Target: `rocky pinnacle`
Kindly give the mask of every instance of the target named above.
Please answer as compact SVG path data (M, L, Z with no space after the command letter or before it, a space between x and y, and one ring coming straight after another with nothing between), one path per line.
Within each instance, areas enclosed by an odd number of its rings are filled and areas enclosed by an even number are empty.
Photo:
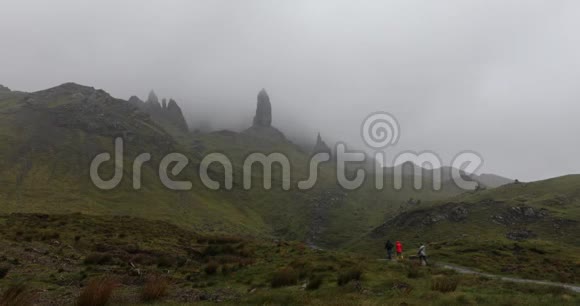
M327 153L331 155L332 154L332 150L330 148L322 139L320 135L320 133L318 133L317 140L315 145L313 149L313 152L314 154L319 153Z
M147 102L150 103L154 103L158 104L159 102L158 98L156 94L153 90L151 90L148 96Z
M253 126L266 127L270 127L272 122L271 105L269 97L264 88L259 93L257 97L257 105L256 114L253 121Z

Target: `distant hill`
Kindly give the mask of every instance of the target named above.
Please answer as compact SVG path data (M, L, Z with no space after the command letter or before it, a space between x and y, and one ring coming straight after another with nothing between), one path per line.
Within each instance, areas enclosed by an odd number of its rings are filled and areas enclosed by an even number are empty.
M514 180L497 175L484 173L484 174L479 175L473 174L470 176L475 180L479 182L484 186L490 188L495 188L515 182L514 181Z
M471 181L479 183L479 187L484 188L496 188L514 182L514 180L493 174L484 174L478 175L474 173L467 173L463 171L459 171L462 178L467 181ZM426 178L434 178L434 169L427 169L409 162L404 163L391 167L385 167L384 170L386 174L392 176L396 173L400 173L406 177L413 177L415 174L415 168L418 169L419 176ZM442 166L439 170L441 174L441 182L452 183L452 174L453 168L448 166Z

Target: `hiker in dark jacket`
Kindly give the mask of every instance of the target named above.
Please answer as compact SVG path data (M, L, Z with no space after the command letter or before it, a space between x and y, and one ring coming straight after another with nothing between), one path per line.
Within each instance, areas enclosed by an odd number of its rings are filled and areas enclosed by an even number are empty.
M389 260L392 260L392 253L394 246L390 240L387 240L386 245L385 243L385 248L387 251L387 255Z

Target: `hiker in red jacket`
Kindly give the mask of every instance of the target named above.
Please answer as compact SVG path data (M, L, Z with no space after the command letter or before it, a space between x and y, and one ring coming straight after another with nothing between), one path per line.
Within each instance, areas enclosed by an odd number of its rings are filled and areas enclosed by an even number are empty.
M402 259L403 258L402 255L403 248L401 243L400 241L396 241L396 249L397 257L398 259Z

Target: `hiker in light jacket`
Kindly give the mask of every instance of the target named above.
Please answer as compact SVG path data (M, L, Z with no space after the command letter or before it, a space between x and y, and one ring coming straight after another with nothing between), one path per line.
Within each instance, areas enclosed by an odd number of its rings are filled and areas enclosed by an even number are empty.
M426 248L424 244L420 244L422 245L419 248L418 253L419 259L422 265L424 266L428 264L427 261L427 259Z

